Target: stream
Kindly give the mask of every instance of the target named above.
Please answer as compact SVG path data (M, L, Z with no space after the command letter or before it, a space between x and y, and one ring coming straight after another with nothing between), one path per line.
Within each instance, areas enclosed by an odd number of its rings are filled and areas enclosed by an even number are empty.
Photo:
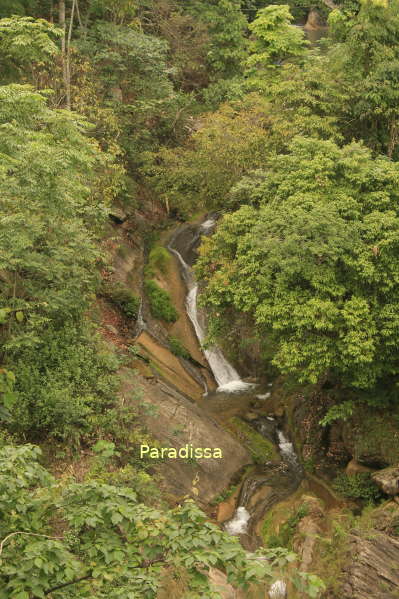
M279 448L280 460L257 465L246 477L242 484L238 498L234 515L224 526L230 534L239 536L244 547L251 552L263 543L256 531L257 526L263 519L267 511L276 503L290 496L299 486L303 478L303 471L291 442L287 439L276 420L269 416L258 416L255 420L246 423ZM206 316L198 306L198 285L193 272L192 267L197 257L196 251L201 241L201 236L211 234L216 223L216 218L209 218L199 225L183 225L176 230L167 248L178 258L182 275L187 288L186 309L201 347L207 335ZM243 381L236 370L228 361L217 346L202 348L218 386L216 392L207 394L205 403L209 408L225 410L233 403L239 402L241 395L260 400L270 397L270 391L262 392L257 385Z

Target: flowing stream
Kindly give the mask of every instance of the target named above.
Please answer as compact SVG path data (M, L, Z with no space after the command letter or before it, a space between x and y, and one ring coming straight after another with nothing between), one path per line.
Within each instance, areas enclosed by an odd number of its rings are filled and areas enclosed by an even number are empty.
M194 235L189 236L188 245L183 245L187 241L186 237L187 227L180 228L175 234L169 244L168 249L178 258L188 291L186 299L186 305L187 313L193 325L197 337L218 385L218 391L231 392L239 392L249 389L254 385L242 381L239 375L235 369L227 360L220 349L216 346L208 347L203 346L207 333L206 320L203 313L198 307L198 284L194 276L193 270L188 262L192 258L192 253L199 242L202 235L211 232L216 222L215 219L210 218L200 225Z
M288 440L274 418L261 416L249 423L255 430L278 447L281 461L266 462L258 466L243 481L233 517L223 525L229 534L239 536L242 544L247 550L252 551L262 544L262 540L257 536L256 527L273 505L291 495L299 486L303 478L303 471L295 453L292 443ZM253 397L260 400L270 397L271 391L256 394L253 384L243 381L234 367L230 364L217 346L203 347L207 332L206 317L198 306L198 284L195 278L192 267L197 257L196 251L202 236L211 233L217 220L210 218L198 226L184 225L177 230L169 243L168 248L178 259L187 289L186 306L187 313L193 325L197 337L218 385L217 393L213 397L222 393L228 402L233 393L253 393ZM282 580L277 580L269 589L269 596L273 599L285 599L287 590L286 583ZM207 399L212 403L212 396Z

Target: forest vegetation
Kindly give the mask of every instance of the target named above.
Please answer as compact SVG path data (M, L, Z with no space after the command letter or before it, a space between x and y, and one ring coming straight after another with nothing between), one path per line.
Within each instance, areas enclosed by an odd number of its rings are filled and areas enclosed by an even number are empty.
M298 388L305 384L334 390L334 404L324 416L324 424L350 417L361 405L371 410L395 410L398 404L399 288L399 4L398 0L342 0L339 4L293 0L284 5L254 0L2 0L0 12L0 599L156 598L173 581L183 581L175 597L218 599L206 573L214 566L227 573L229 582L244 590L253 582L273 580L294 557L291 551L278 547L257 550L268 560L250 559L240 544L208 519L195 503L196 490L177 506L170 506L148 462L137 459L137 446L150 438L134 406L142 401L139 388L129 408L119 399L120 371L130 361L126 353L110 346L99 333L99 298L106 297L130 319L137 320L141 303L136 293L108 285L104 277L110 263L108 228L112 206L140 212L149 197L163 216L154 228L210 212L219 216L216 232L203 241L195 271L202 288L201 301L210 316L210 339L223 343L227 331L243 318L260 347L263 372L285 377ZM158 285L150 269L166 268L167 256L153 248L143 287L154 317L172 324L179 316L167 292ZM318 45L311 44L299 26L315 8L329 31ZM91 466L80 481L59 471L59 467L91 452ZM304 596L317 597L324 584L315 576L303 574L296 581ZM171 352L184 358L189 354L183 343L170 336Z

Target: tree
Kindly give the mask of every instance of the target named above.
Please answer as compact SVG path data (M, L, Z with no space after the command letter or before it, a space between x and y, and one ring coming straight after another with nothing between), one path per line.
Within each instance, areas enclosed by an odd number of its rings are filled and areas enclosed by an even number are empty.
M258 11L256 19L248 26L253 35L253 38L250 43L250 54L246 62L248 68L253 70L256 69L256 75L259 76L259 70L279 65L285 60L300 57L304 54L307 44L302 30L291 24L293 18L287 5L270 5Z
M335 42L330 51L330 75L342 96L342 102L333 108L340 113L341 126L348 140L353 138L364 139L369 146L378 151L386 153L390 158L394 156L399 137L398 121L399 91L399 3L395 0L390 2L366 0L360 4L360 10L353 16L335 9L330 15L329 21L333 38Z
M217 312L233 307L254 316L259 337L275 351L274 362L282 372L293 374L299 381L315 383L328 377L358 388L371 388L382 378L396 380L399 374L394 347L399 343L399 323L396 317L399 302L398 237L399 226L398 191L399 166L382 157L372 158L371 151L356 143L340 148L332 142L295 137L288 154L268 159L267 168L240 184L240 201L251 204L224 218L216 234L205 243L196 272L207 284L203 300Z
M51 24L44 20L40 19L36 20L30 17L15 17L0 19L0 63L3 67L2 72L2 82L5 83L11 80L20 79L29 76L37 63L48 63L59 51L55 41L60 36L60 31Z
M267 148L267 132L270 120L267 111L267 104L263 99L253 95L240 102L223 105L217 112L207 115L199 122L198 127L186 144L175 149L162 149L156 156L151 166L147 168L147 173L153 177L153 183L166 204L184 212L200 205L212 209L219 208L224 205L233 184L239 181L246 172L261 165Z
M164 510L148 507L138 501L136 493L130 488L113 486L93 480L81 483L56 481L39 463L40 449L30 444L17 447L7 446L0 449L0 512L2 516L0 527L0 599L42 599L50 595L55 599L138 599L154 599L166 573L184 580L186 596L219 599L221 595L211 586L207 573L212 566L226 570L230 582L245 589L250 582L273 579L274 574L280 574L286 564L294 559L294 555L282 549L260 550L249 557L237 540L207 521L207 517L190 500L173 509ZM314 592L321 588L321 582L311 576L307 590Z
M208 47L207 58L208 65L213 78L229 78L241 72L242 68L242 62L246 55L246 43L244 35L246 31L247 21L241 10L240 0L208 0L204 1L196 0L191 0L183 3L187 5L186 10L207 26L210 39Z

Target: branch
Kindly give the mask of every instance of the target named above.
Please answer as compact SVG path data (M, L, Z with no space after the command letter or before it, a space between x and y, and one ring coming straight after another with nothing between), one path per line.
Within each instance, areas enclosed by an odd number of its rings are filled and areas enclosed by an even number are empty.
M69 582L63 583L59 585L53 587L44 592L45 595L49 595L52 592L71 585L76 584L82 581L87 580L92 578L92 571L91 573ZM160 556L151 560L146 560L142 562L134 568L147 568L151 566L156 563L165 562L164 556Z
M92 574L91 573L87 575L74 580L73 581L64 583L51 588L43 593L45 594L43 595L48 595L52 592L71 585L76 584L84 580L86 580L92 578Z
M25 535L39 537L58 540L63 539L63 537L56 537L40 534L21 531L18 531L11 533L8 535L1 541L0 546L0 557L1 555L3 550L4 544L5 544L7 540L16 535Z

